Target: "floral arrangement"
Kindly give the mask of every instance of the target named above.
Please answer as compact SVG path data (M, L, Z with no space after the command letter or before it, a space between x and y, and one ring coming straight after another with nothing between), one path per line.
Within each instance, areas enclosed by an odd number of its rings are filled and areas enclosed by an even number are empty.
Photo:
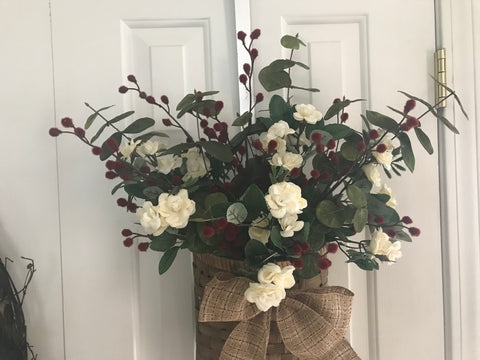
M106 163L106 178L118 181L111 193L123 190L127 196L118 198L117 204L137 216L136 230L123 229L124 245L129 247L136 243L140 252L149 249L163 253L159 265L159 272L164 273L172 264L179 250L187 249L195 253L207 253L243 261L254 274L266 264L259 276L259 281L246 296L254 295L256 286L275 286L278 294L293 285L292 272L298 278L310 278L332 265L327 255L341 250L348 260L367 270L379 269L379 262L395 263L401 256L401 243L421 234L409 216L400 216L395 209L396 199L388 185L381 180L380 171L384 171L388 178L406 171L414 172L415 158L411 143L413 132L427 152L432 153L433 149L428 137L422 129L421 121L429 112L455 133L457 129L426 101L402 92L408 98L401 109L390 108L399 120L370 110L363 116L364 130L348 127L348 105L361 100L335 99L324 114L310 104L295 104L290 95L290 89L319 91L292 85L290 70L294 67L309 69L307 65L293 60L294 51L305 45L297 36L285 35L280 44L291 51L288 59L275 60L259 72L258 79L266 91L283 90L285 97L275 94L269 99L268 112L260 112L265 96L260 92L254 93L252 89L254 66L259 53L253 45L261 30L255 29L248 38L244 32L238 32L238 39L250 56L250 62L244 64L239 80L249 94L250 107L232 122L228 114L222 118L223 102L212 98L218 91L195 91L187 95L173 108L166 94L157 99L142 90L135 76L128 75L129 86L120 86L119 93L135 93L143 100L164 112L163 126L176 129L185 136L185 142L168 146L163 140L167 136L157 129L157 120L145 117L136 119L123 129L117 128L117 123L132 116L132 110L109 119L105 114L108 107L96 110L87 104L92 111L83 128L75 125L69 117L61 119L62 128L50 128L50 135L72 134L91 148L92 152ZM98 118L104 121L92 137L87 137L86 132ZM293 266L281 269L270 262L289 260ZM196 134L187 131L186 122L195 122ZM368 228L371 237L363 240L357 234ZM413 115L419 104L427 108L419 115ZM105 139L101 145L95 145L102 135ZM460 104L454 91L447 90Z

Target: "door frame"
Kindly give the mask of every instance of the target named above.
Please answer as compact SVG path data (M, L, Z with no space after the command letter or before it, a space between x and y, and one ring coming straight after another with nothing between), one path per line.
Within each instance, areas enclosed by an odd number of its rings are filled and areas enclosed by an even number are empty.
M443 278L445 333L445 360L472 360L480 358L480 345L476 337L480 331L480 247L479 225L480 175L480 130L476 123L476 111L480 106L480 67L476 65L480 60L480 38L477 25L480 20L480 5L473 0L435 0L436 20L437 48L445 48L447 55L447 71L448 85L457 90L470 117L469 121L465 120L458 106L449 100L448 106L444 111L446 116L453 120L461 135L455 135L443 128L439 128L439 171L441 198L442 230Z

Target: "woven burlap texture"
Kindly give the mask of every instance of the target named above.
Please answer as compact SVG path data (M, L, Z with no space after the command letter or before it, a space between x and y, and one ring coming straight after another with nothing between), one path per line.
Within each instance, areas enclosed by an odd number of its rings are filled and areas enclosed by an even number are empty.
M361 360L345 338L350 319L353 293L343 287L326 287L313 289L293 290L287 290L287 298L283 300L278 308L272 308L266 312L261 311L254 305L245 300L244 293L252 280L242 277L236 277L228 273L218 273L206 286L201 305L198 320L202 322L238 322L227 339L222 349L219 360L259 360L266 359L272 319L276 322L286 348L295 356L301 359L334 360Z

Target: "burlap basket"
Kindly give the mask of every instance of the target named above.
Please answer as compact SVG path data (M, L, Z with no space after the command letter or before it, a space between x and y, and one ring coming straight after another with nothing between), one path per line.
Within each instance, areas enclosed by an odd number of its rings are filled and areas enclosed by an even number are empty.
M194 272L195 294L195 306L197 318L204 291L205 286L214 276L217 272L224 272L238 274L238 270L244 268L243 262L219 257L208 254L194 254L193 268ZM237 322L197 322L196 333L196 360L218 360L223 346ZM300 360L286 349L284 345L275 321L272 321L267 353L267 360ZM323 271L318 275L311 279L301 281L295 285L295 288L304 289L318 288L327 284L327 271ZM289 262L278 263L281 267L290 265Z

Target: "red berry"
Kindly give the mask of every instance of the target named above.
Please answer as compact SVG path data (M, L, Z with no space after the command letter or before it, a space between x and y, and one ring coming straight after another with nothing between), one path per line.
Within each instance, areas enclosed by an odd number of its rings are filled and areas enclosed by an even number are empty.
M330 139L327 143L327 148L330 149L330 150L335 148L336 143L334 139Z
M123 242L124 246L127 247L131 247L133 244L133 239L131 238L126 238Z
M72 119L68 117L64 117L66 118L62 118L61 121L62 126L67 127L67 128L74 127L74 125Z
M105 173L105 177L108 179L114 179L119 176L114 172L112 171L108 171Z
M121 233L123 236L127 237L132 235L133 234L131 230L129 229L123 229Z
M366 145L364 141L360 141L357 145L357 151L361 153L362 151L363 153L366 149Z
M143 242L138 244L138 250L144 252L146 252L148 250L150 243L148 242Z
M225 218L222 218L218 219L215 225L215 228L219 230L223 230L227 227L228 223L227 219Z
M387 235L391 238L395 238L396 234L397 235L396 231L392 229L388 229L386 232Z
M304 263L302 259L300 258L290 258L289 260L291 264L291 265L295 267L295 269L302 269L304 267Z
M143 99L145 99L147 96L145 92L144 91L140 91L142 92L139 92L139 97Z
M251 32L250 37L253 41L254 40L259 38L261 33L260 29L256 29Z
M277 141L275 140L270 140L268 144L268 150L267 150L269 154L273 153L277 147L278 145Z
M253 143L253 147L258 150L262 150L263 148L263 146L261 142L262 141L256 140Z
M341 119L342 123L343 123L347 121L349 117L349 114L348 113L344 113L341 115Z
M240 155L244 155L246 152L246 147L242 145L240 147L239 145L238 152Z
M246 63L243 64L243 69L246 75L250 75L251 68L250 64Z
M210 225L207 225L207 223L204 223L202 234L203 236L207 238L211 238L215 233L215 232L214 228Z
M57 128L50 128L49 131L49 135L53 137L56 137L60 135L61 133L62 135L62 131Z
M178 185L182 183L182 179L178 176L173 176L172 179L172 184L174 185Z
M111 137L106 140L106 144L111 150L115 152L118 151L119 147L119 145L116 139L112 137Z
M318 259L317 263L318 267L322 270L327 270L332 264L332 263L329 259L325 257L322 257Z
M256 103L260 103L261 102L264 100L264 95L261 93L257 93L255 99Z
M254 59L258 57L258 53L259 54L257 49L255 48L253 48L250 52L251 58Z
M213 127L215 131L216 130L218 132L220 132L223 128L224 127L220 124L222 123L215 123Z
M328 180L331 176L331 175L328 171L324 171L320 174L319 179L322 180Z
M205 128L208 127L209 124L207 120L203 119L200 121L200 126L201 128Z
M135 203L131 202L130 201L127 205L127 211L134 213L135 213L138 207Z
M211 111L209 107L205 106L202 110L202 114L207 117L207 118L211 116Z
M340 98L336 98L333 100L333 104L340 102L342 100Z
M137 81L134 75L128 75L127 78L128 81L135 83L137 83Z
M332 163L337 164L339 163L339 159L337 155L336 155L334 151L331 151L328 156L329 158L332 162Z
M379 153L384 153L387 149L386 145L382 143L378 145L377 144L376 151Z
M315 179L319 178L320 174L320 172L318 170L314 169L313 169L310 174L312 175L310 176L314 179Z
M122 85L123 86L120 86L118 90L119 92L119 93L123 94L127 92L128 90L128 88L127 87Z
M216 101L214 105L214 108L217 114L223 109L224 105L225 104L221 101Z
M384 224L385 220L386 219L382 216L376 216L374 220L376 224L380 225Z
M305 253L309 251L310 251L311 248L310 243L306 242L301 242L300 244L302 248L302 252Z
M321 144L317 144L316 147L316 149L315 149L318 154L323 154L325 149L323 144L319 143Z
M316 144L318 145L321 144L322 136L320 133L316 132L314 132L311 136L312 141Z
M421 232L419 228L414 227L410 227L408 230L411 235L414 236L419 236Z
M242 41L244 41L244 40L246 37L246 33L242 31L239 31L237 34L237 38Z
M404 108L404 114L406 114L410 112L416 105L416 101L414 99L410 99L406 101Z
M301 255L303 253L303 249L300 243L297 242L293 245L292 250L295 255Z
M170 119L166 118L164 118L163 120L162 118L162 123L167 127L172 125L172 123Z
M128 201L124 198L118 198L117 201L117 205L121 207L126 207L128 203Z
M169 99L166 95L162 95L160 99L161 99L162 103L166 104L167 106L169 103Z
M78 128L78 127L74 129L74 131L75 135L76 135L80 138L84 138L85 136L85 130L82 128Z
M144 99L148 102L147 103L151 104L155 104L155 102L156 102L154 97L150 95L148 96Z
M326 249L328 253L336 253L338 249L338 245L339 244L330 242L329 244L328 242Z
M369 138L372 140L374 140L378 138L379 136L379 134L377 130L375 129L373 129L369 131Z
M413 220L408 216L404 216L403 218L402 216L401 222L402 222L406 224L412 224L413 222Z
M247 76L245 74L241 74L239 77L240 84L241 82L243 85L247 85L246 84L248 80Z
M97 146L93 146L92 148L92 152L93 154L98 156L99 155L103 152L102 148L101 148Z
M413 117L409 117L406 121L406 125L411 128L414 128L418 126L419 124L419 122L417 118Z
M295 178L299 176L300 174L300 169L298 168L293 168L290 173L290 176L293 178Z

